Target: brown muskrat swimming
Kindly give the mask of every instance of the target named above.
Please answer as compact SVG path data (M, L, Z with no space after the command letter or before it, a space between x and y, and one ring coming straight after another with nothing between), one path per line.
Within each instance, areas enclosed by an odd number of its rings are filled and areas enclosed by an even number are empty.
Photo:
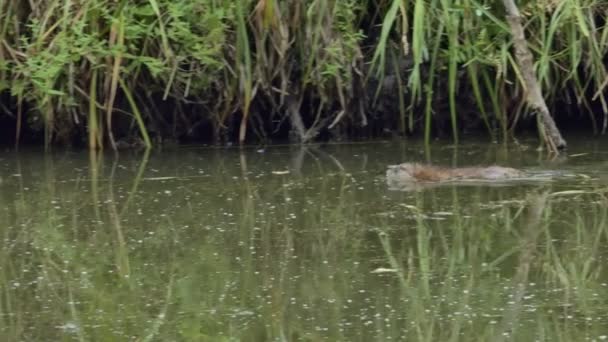
M520 178L525 174L521 171L513 168L499 166L477 167L449 168L413 163L404 163L397 165L389 165L386 175L388 183L406 183L429 182L455 181L464 179L479 180L503 180L511 178Z

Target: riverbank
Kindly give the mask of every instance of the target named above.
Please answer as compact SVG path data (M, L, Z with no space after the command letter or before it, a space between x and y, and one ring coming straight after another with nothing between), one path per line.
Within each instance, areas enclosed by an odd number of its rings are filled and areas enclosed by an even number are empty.
M393 0L379 4L373 1L255 1L227 2L183 0L118 1L95 0L84 3L41 1L33 9L27 1L3 0L0 6L0 86L0 131L5 143L88 146L92 148L114 148L173 143L307 142L393 136L447 137L455 141L467 133L487 136L489 141L504 140L536 126L536 119L525 104L525 92L504 9L494 1L463 1L459 3ZM533 55L536 74L551 113L565 131L573 125L585 127L589 133L603 133L606 128L606 93L608 37L605 2L589 0L577 0L565 2L531 2L520 5L526 37Z

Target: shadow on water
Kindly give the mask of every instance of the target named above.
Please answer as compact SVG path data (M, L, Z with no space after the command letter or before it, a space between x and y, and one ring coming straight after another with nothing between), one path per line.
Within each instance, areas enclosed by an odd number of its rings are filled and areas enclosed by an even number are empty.
M547 163L536 151L473 144L426 150L414 144L375 143L300 148L280 146L257 149L190 148L145 154L93 155L71 152L44 154L29 152L0 154L0 225L3 247L0 253L0 285L2 289L0 337L6 341L27 340L245 341L294 340L368 341L405 340L600 340L608 338L608 279L605 269L607 229L607 186L608 154L585 145L571 147L571 159ZM453 166L500 163L533 172L562 171L579 177L557 177L549 182L522 182L492 188L486 184L451 184L409 192L388 190L383 176L387 165L407 161L430 161Z

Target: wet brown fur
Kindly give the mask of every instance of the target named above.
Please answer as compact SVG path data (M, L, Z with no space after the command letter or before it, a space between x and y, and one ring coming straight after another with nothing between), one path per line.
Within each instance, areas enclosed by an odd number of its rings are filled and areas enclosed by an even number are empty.
M395 181L408 182L437 182L462 179L476 179L499 180L517 177L521 177L523 173L516 169L498 166L480 167L452 168L447 168L429 165L414 163L406 163L402 164L390 166L386 176Z

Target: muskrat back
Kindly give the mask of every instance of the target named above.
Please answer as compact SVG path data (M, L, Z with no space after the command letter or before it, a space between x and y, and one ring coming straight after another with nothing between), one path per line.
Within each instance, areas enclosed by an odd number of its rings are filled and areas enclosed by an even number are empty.
M415 182L435 182L464 179L497 180L502 180L512 178L523 177L523 172L514 168L498 166L480 167L450 168L446 168L415 163L404 163L397 165L389 165L386 175L388 183L402 182L400 183Z

